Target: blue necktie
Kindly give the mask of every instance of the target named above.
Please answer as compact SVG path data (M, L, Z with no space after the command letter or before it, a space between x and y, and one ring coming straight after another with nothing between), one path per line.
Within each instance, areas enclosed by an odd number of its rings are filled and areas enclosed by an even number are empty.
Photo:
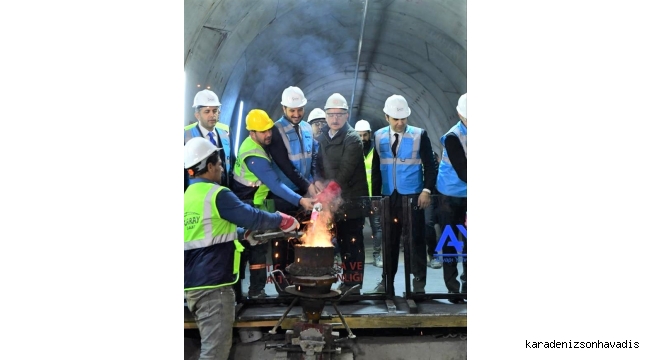
M217 144L213 136L213 133L211 132L208 133L210 140L210 142L216 146L217 146Z

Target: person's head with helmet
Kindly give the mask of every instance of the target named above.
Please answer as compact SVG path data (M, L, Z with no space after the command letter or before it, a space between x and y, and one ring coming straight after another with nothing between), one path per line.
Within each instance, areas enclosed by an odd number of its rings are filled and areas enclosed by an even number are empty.
M219 120L221 104L217 95L210 90L206 89L198 92L195 96L193 106L195 110L195 116L200 125L209 131L213 130Z
M309 113L308 118L308 123L312 126L313 137L315 138L320 135L322 127L326 124L326 115L324 111L320 108L315 108Z
M208 140L201 137L196 137L189 140L184 147L184 164L190 177L194 178L198 177L206 179L216 183L220 183L223 169L219 153L220 148L217 147Z
M344 126L348 119L348 106L347 102L343 96L339 93L333 93L327 100L324 108L326 115L326 119L329 129L335 132L339 130Z
M460 119L463 124L467 127L467 95L465 92L459 99L458 104L456 108Z
M282 96L281 104L283 108L284 115L290 122L294 124L298 124L303 119L304 113L304 106L306 105L307 101L302 90L299 88L294 86L290 86L283 91Z
M369 122L365 120L362 119L357 121L355 125L355 129L361 138L362 141L364 146L364 149L366 149L370 146L371 134L372 131Z
M263 110L259 109L252 109L246 117L246 128L249 132L249 135L253 141L260 145L265 146L271 144L272 134L271 128L272 130L274 123L267 113Z
M385 102L384 111L386 120L389 124L391 130L398 133L402 133L405 131L411 111L405 98L400 95L391 95Z

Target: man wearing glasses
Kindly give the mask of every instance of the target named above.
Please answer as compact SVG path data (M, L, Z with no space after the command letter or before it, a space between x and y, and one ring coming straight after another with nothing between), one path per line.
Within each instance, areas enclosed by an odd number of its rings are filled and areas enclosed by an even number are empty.
M308 117L308 122L311 126L314 139L318 137L321 133L324 126L326 126L326 114L323 110L319 108L314 108L310 113ZM316 152L316 150L313 151Z
M327 126L326 119L326 113L320 108L314 108L310 113L308 117L308 123L311 125L314 139L314 146L312 156L312 174L315 174L316 158L318 153L318 149L319 145L317 140L318 136L322 133L322 129ZM323 190L317 186L320 186L314 182L317 187L317 193Z
M347 102L341 94L335 93L328 98L324 107L327 125L316 139L319 145L317 156L314 176L321 189L325 181L335 181L341 188L341 197L343 202L334 214L336 234L342 260L343 274L343 283L339 288L343 293L356 285L361 285L352 294L359 294L363 281L365 254L363 227L365 220L365 215L360 198L368 196L367 178L364 163L363 147L361 139L357 132L348 123L348 107Z

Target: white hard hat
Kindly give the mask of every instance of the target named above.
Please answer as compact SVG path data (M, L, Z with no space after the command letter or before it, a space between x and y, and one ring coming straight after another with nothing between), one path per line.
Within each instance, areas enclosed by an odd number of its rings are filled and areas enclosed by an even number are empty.
M384 110L383 110L386 114L395 119L401 119L406 118L411 115L411 111L406 100L403 96L399 95L393 95L386 99Z
M290 86L283 91L281 105L291 108L296 108L303 107L307 103L307 99L306 99L302 90L298 87Z
M368 121L361 119L363 120L358 120L355 125L355 130L358 131L371 131L371 129L370 125Z
M346 100L345 99L342 95L338 93L333 93L327 100L324 109L326 110L332 108L348 109L348 105Z
M464 93L459 99L458 104L456 109L461 116L466 119L467 117L467 102L466 95L468 94Z
M309 114L308 119L308 123L310 123L311 124L313 120L318 119L324 119L326 118L326 114L325 113L322 109L318 108L314 108Z
M200 106L221 106L218 96L212 91L207 89L198 92L195 96L193 106L194 109Z
M209 156L215 152L220 150L222 150L203 137L196 137L189 140L184 147L184 161L185 169L190 169L198 164L197 172L201 170L206 166L206 161Z

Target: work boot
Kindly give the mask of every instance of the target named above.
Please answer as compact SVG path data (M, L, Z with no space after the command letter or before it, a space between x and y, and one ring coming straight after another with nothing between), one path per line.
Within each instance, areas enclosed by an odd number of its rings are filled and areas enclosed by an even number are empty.
M381 294L386 293L385 281L382 279L372 291L368 292L368 294Z
M464 304L466 303L464 299L462 298L457 298L453 299L449 299L447 300L453 304Z
M424 279L420 279L416 277L416 278L413 279L413 286L412 286L414 294L415 293L425 294L425 290L426 280Z
M349 284L342 283L338 288L338 289L341 293L341 295L345 294L346 292L356 284L352 285L347 285ZM360 295L361 293L360 291L361 287L359 287L351 292L349 295Z
M442 262L439 261L436 257L432 257L428 265L430 267L434 269L438 269L442 268Z
M376 267L382 268L383 266L383 262L380 254L373 254L373 259L374 257L373 264Z
M260 299L268 297L263 288L259 293L251 295L250 291L248 297L250 299Z

